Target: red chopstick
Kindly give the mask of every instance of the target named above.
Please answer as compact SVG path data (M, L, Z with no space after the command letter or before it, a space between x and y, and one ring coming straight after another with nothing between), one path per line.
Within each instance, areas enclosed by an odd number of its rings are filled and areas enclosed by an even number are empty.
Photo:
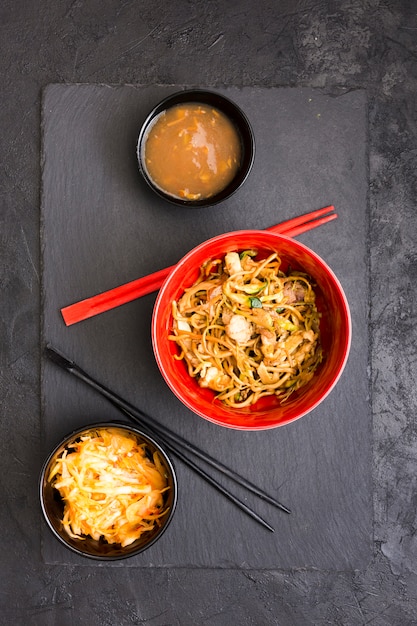
M112 309L138 298L158 290L162 285L165 279L175 266L173 265L99 294L72 304L61 309L61 313L67 326L74 324ZM334 212L334 207L330 205L265 229L269 231L293 237L322 225L337 218L337 213Z

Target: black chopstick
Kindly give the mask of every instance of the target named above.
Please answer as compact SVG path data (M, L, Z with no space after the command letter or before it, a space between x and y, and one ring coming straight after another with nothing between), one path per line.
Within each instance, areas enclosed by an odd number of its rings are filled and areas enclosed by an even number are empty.
M274 528L259 515L212 477L190 459L184 455L179 448L175 446L158 433L158 438L164 446L205 480L213 486L237 506L255 520L267 529L274 533ZM130 412L114 403L113 404L118 408L128 417L139 424L144 432L152 436L154 434L151 429L147 427L143 422Z
M220 462L198 448L165 426L161 424L155 419L122 398L94 379L71 360L56 349L48 345L46 348L46 353L50 359L65 369L93 387L108 399L114 403L120 408L124 409L141 421L141 424L145 424L160 435L190 452L259 497L287 513L291 513L289 509L261 489Z
M125 411L133 419L139 423L142 427L151 425L154 432L168 444L170 442L172 446L176 445L193 454L223 474L227 476L259 497L287 513L291 513L289 509L261 489L220 462L201 450L166 427L161 426L156 420L147 415L147 421L144 421L144 415L142 411L136 409L134 414L131 410L126 410L121 405L114 404L120 409Z
M46 353L49 358L67 371L85 382L107 398L115 406L121 410L125 414L140 424L143 429L144 426L148 434L154 434L155 430L151 426L146 424L146 419L154 420L138 409L134 407L89 376L86 372L60 352L48 345L46 348ZM161 442L204 479L217 489L237 506L270 531L274 533L274 529L267 522L213 478L184 455L180 450L158 433L157 434Z
M197 448L192 444L164 426L151 417L128 402L95 380L71 360L50 345L47 345L45 351L47 356L58 365L95 389L131 418L140 423L142 427L146 427L152 433L156 433L160 439L164 439L165 445L177 454L185 462L209 482L215 486L237 504L238 501L246 511L248 507L242 503L215 480L186 457L175 445L179 446L194 454L218 470L257 495L285 512L290 514L290 510L257 487L222 464ZM266 526L271 530L268 524L262 520ZM259 517L255 512L255 519Z

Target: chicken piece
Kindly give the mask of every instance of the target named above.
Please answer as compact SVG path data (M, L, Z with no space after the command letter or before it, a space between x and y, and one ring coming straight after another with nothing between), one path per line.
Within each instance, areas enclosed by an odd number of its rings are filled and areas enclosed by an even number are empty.
M276 336L275 332L258 326L257 330L261 338L262 347L261 350L265 357L272 357L276 348L276 342L277 344Z
M181 318L176 321L176 326L179 331L188 332L192 333L191 332L191 328L188 322Z
M262 308L254 308L252 311L252 317L255 319L257 327L257 332L260 332L261 328L272 330L273 328L273 323L274 319L278 316L276 312L272 310L268 311Z
M193 367L197 367L200 362L192 350L192 342L191 338L186 335L181 336L181 332L178 336L177 344L182 348L185 357L188 363ZM186 333L188 332L191 333L192 331L190 326L188 322L183 319L178 319L175 323L177 329Z
M257 372L263 384L268 385L275 384L279 379L280 374L277 372L269 371L265 363L262 361L258 367Z
M225 255L225 267L230 276L242 272L242 267L240 259L239 254L235 252L230 252Z
M310 329L303 332L303 338L307 341L311 343L313 343L316 339L317 337L313 330Z
M232 309L225 307L224 307L222 311L222 320L225 326L229 324L231 319L233 315Z
M285 349L288 354L294 354L300 347L304 343L305 339L302 333L298 333L289 336L285 341ZM309 341L307 345L311 345Z
M200 308L208 311L210 318L213 318L215 314L217 306L222 296L222 286L218 285L211 290L207 292L207 303Z
M312 348L316 337L312 331L306 331L303 333L297 333L290 335L284 340L277 342L275 353L265 353L265 365L278 365L288 359L292 365L301 365Z
M283 291L287 304L291 304L295 302L301 302L305 299L306 290L303 284L297 281L290 281L285 284Z
M226 390L230 383L230 377L221 370L214 366L210 366L201 371L199 382L200 387L209 388L215 391L221 391Z
M225 327L226 333L228 336L239 344L246 344L250 341L253 331L253 327L251 323L244 317L242 315L234 314L230 319L229 323Z
M221 285L217 285L209 291L208 290L207 295L208 299L212 299L217 298L217 297L222 295L222 287Z

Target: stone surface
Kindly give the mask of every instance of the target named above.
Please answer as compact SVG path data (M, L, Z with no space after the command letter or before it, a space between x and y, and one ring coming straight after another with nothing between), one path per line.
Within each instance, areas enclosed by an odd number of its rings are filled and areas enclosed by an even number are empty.
M310 88L221 88L221 92L239 104L251 120L257 144L255 162L247 183L228 202L198 211L173 206L156 198L138 174L135 146L139 128L147 113L173 89L159 86L50 85L45 89L42 118L42 345L51 342L97 378L167 426L279 498L293 510L290 517L235 487L234 491L276 528L275 534L263 530L178 462L180 498L170 531L150 551L122 563L122 567L203 567L237 569L293 569L305 567L327 570L362 569L371 558L372 520L371 457L371 423L367 379L368 349L368 282L366 257L367 201L367 99L361 89L332 98ZM326 260L340 279L351 307L353 338L347 366L335 390L314 412L290 426L265 432L241 432L212 425L186 410L169 390L157 368L150 343L150 322L155 293L70 328L64 325L59 307L171 264L207 237L244 228L264 228L332 202L338 208L338 220L298 237ZM46 454L68 431L99 419L125 417L79 382L44 359L42 363L42 448ZM46 563L87 563L61 547L42 524L43 557Z
M410 1L379 0L303 1L179 2L54 1L46 0L30 5L22 0L4 0L0 9L2 42L2 129L1 206L0 403L2 419L1 455L1 525L3 536L1 596L2 622L29 625L114 624L190 625L257 624L302 625L325 624L397 626L415 625L417 576L416 512L415 339L416 296L411 288L416 262L416 166L417 20L415 4ZM37 506L37 477L41 461L40 421L40 249L39 242L41 93L46 84L55 83L188 84L255 86L309 86L333 97L348 89L364 88L369 101L369 208L368 253L370 276L371 361L369 375L373 422L374 556L366 569L337 573L313 570L262 572L257 571L169 570L136 573L135 569L99 570L87 567L42 565L39 550L40 513Z

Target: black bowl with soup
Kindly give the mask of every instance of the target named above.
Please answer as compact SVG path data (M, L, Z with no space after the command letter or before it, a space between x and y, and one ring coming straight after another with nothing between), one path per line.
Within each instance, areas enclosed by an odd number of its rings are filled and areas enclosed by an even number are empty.
M203 90L185 90L174 94L164 99L149 113L140 131L137 147L137 153L140 171L148 184L159 196L172 203L188 207L203 207L219 203L234 194L245 182L253 165L255 150L254 134L247 116L234 102L219 93Z

